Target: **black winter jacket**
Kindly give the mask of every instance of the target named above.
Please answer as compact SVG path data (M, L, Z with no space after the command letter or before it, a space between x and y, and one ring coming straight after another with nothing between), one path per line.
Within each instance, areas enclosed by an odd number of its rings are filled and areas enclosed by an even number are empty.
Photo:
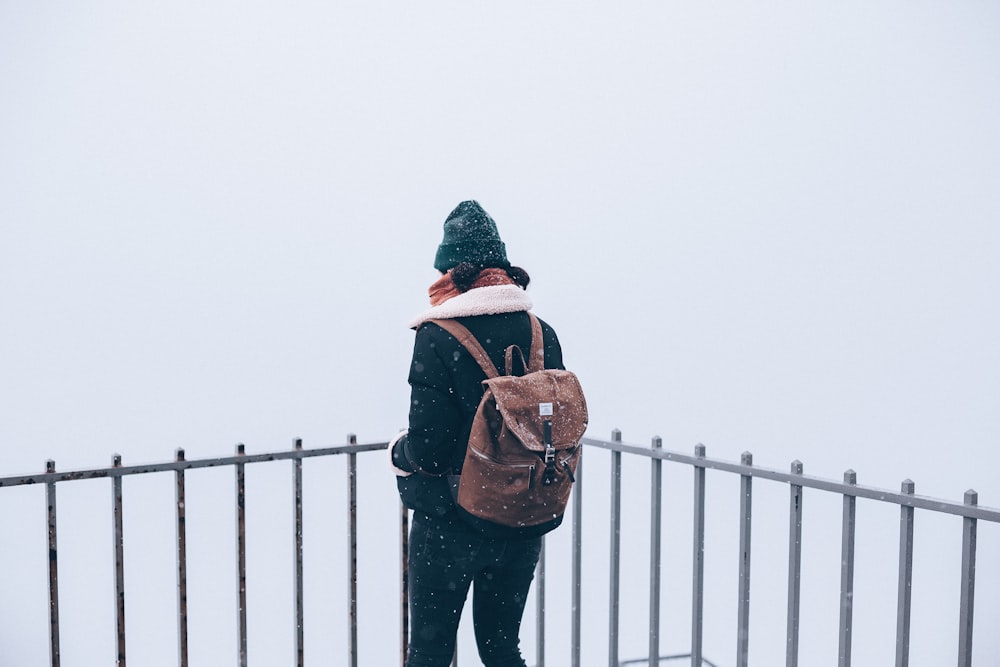
M417 330L409 376L411 391L408 432L397 442L392 454L393 465L403 470L416 472L411 476L398 478L401 497L407 507L449 520L455 512L447 475L460 473L473 418L484 391L482 383L487 377L477 362L453 336L432 322L425 322ZM527 359L531 340L530 322L526 311L453 318L469 329L484 348L501 374L504 370L504 352L509 345L518 345ZM556 332L542 320L545 368L564 369L561 349ZM517 363L513 374L522 375L525 370Z

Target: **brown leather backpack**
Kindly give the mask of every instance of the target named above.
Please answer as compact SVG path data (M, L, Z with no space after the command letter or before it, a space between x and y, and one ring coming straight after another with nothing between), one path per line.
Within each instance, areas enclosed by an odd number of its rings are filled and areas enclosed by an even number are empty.
M570 371L545 368L541 325L535 316L528 312L532 329L530 353L526 364L520 347L512 345L505 350L505 376L500 374L481 345L466 327L453 320L432 320L457 339L479 363L486 375L485 390L474 418L461 474L452 484L456 504L472 517L508 527L524 529L525 534L538 535L558 526L566 509L581 451L580 441L589 422L586 401L577 376ZM519 356L526 371L522 376L511 375L515 353Z

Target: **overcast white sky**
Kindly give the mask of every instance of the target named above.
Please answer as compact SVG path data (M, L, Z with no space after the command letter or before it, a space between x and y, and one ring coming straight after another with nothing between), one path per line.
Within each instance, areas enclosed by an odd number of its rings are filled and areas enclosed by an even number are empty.
M783 469L797 457L810 473L836 477L852 466L863 483L894 488L908 476L922 493L955 499L974 486L983 505L1000 506L1000 347L1000 6L994 2L454 2L400 3L122 2L32 3L3 0L0 14L0 475L41 470L49 457L62 469L106 465L117 451L127 463L167 460L180 445L193 457L229 454L238 440L252 452L279 449L301 436L308 446L333 445L353 431L364 441L386 439L406 420L409 316L424 309L441 222L458 200L477 198L497 221L511 259L532 273L536 312L559 330L567 362L585 382L596 437L619 426L633 443L661 434L667 447L687 451L702 441L711 455L733 460L749 449L758 464Z

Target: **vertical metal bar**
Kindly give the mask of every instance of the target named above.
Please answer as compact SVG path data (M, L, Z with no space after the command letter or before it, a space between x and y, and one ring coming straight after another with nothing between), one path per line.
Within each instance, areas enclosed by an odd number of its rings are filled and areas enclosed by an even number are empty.
M655 667L659 666L660 640L659 632L660 624L661 531L662 499L662 461L657 458L651 458L651 492L650 545L650 583L649 616L649 667ZM662 439L657 436L652 439L651 445L653 450L662 449Z
M295 562L295 666L304 667L304 576L303 553L303 487L302 466L303 462L301 457L292 458L293 470L294 554ZM296 452L301 452L303 447L302 439L295 439L292 444Z
M51 667L59 667L61 663L60 648L58 585L58 567L56 486L55 482L46 482L47 515L47 526L49 573L49 612L50 620L49 637L50 663ZM55 460L47 460L46 465L46 473L55 473Z
M737 650L736 663L738 667L748 667L749 633L750 589L752 488L752 476L744 474L741 478L740 495L740 551L739 574ZM752 466L752 453L744 452L741 457L741 464L745 466Z
M116 614L117 625L116 630L116 666L121 667L126 667L125 603L124 578L124 545L122 479L120 475L112 475L113 524ZM121 468L121 456L116 453L113 457L113 468Z
M576 478L573 491L573 508L571 574L571 667L581 667L581 626L582 604L582 519L583 513L582 492L584 458L582 449L577 465Z
M914 533L914 507L901 506L900 528L899 566L895 667L909 667L909 655L913 561ZM915 494L915 483L908 479L901 483L901 493L911 495Z
M704 586L705 503L706 469L702 466L694 465L693 529L692 586L691 645L692 666L700 667L702 664L703 636ZM697 444L694 451L697 458L704 459L707 451L703 444Z
M621 451L612 451L611 482L610 579L609 626L609 667L619 667L619 613L620 591L620 539L621 517ZM621 443L621 430L615 429L612 433L612 442Z
M841 581L839 645L838 667L851 667L851 658L853 617L853 591L856 514L856 496L845 492L843 502ZM856 485L857 479L855 471L849 470L844 473L844 484L849 485Z
M787 620L786 667L797 667L799 647L799 624L801 577L801 550L803 507L803 486L795 484L790 484L788 585ZM803 475L803 463L797 460L791 463L791 474L796 475Z
M246 606L247 602L246 587L246 523L245 500L245 463L239 462L235 464L236 484L237 525L237 560L238 592L238 640L239 662L240 667L247 667L247 613ZM245 453L245 447L241 442L237 447L237 455L242 457Z
M972 667L973 623L977 535L977 518L964 517L963 522L963 532L961 578L959 644L959 667ZM964 503L971 506L978 505L978 493L971 489L965 492Z
M546 554L545 550L546 542L544 534L541 538L541 548L536 570L536 656L535 667L544 667L545 659L545 576Z
M186 540L185 472L182 468L175 471L176 540L177 574L178 596L178 657L180 667L188 667L189 663L188 636L187 584ZM185 451L179 447L176 451L176 461L181 462L185 460Z
M357 572L357 455L354 451L348 454L347 480L348 484L348 520L349 524L348 555L348 590L349 622L348 663L349 667L358 667L358 640ZM353 445L357 443L356 435L348 434L348 444Z
M400 502L400 515L401 562L400 566L402 602L401 611L401 667L405 665L408 648L409 616L409 583L408 562L409 540L409 509Z

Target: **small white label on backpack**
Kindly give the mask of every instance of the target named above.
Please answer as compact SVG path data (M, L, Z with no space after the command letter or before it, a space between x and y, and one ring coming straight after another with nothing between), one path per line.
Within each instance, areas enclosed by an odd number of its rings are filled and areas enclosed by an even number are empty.
M549 402L550 403L539 403L539 416L551 416L553 413L553 404Z

